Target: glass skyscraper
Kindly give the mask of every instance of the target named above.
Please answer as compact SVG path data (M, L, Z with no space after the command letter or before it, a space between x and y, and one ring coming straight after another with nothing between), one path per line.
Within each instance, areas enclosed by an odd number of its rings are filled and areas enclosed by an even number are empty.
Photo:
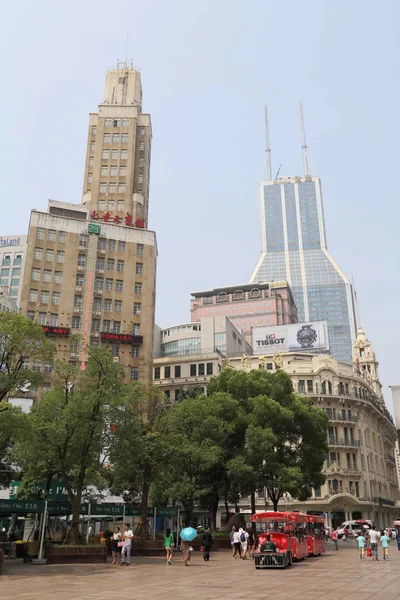
M331 353L337 360L352 363L352 346L356 333L356 325L353 290L351 284L327 250L320 178L308 176L302 177L290 177L260 182L260 201L262 232L262 253L249 282L259 282L287 280L290 284L298 311L298 321L312 321L327 320Z

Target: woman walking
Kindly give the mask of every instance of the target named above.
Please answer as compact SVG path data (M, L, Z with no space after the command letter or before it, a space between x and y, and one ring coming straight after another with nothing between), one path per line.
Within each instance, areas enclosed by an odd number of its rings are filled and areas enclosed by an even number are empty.
M182 559L186 567L187 565L188 567L188 563L190 560L190 542L188 541L183 541L182 539L181 543Z
M112 543L112 562L111 564L115 565L119 565L121 551L121 547L119 547L119 542L120 544L121 538L120 527L115 527Z
M172 555L173 554L174 540L173 534L171 533L171 529L167 529L164 538L164 547L166 551L166 554L167 564L171 565Z

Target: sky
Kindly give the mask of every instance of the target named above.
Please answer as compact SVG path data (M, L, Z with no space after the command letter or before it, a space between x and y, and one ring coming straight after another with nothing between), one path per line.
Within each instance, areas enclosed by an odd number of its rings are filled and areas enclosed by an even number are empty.
M391 409L389 385L400 384L398 349L400 277L399 232L400 206L396 175L399 161L400 51L400 4L393 0L279 0L216 0L78 1L23 0L2 5L0 113L2 117L0 235L26 234L31 208L45 210L49 198L80 204L89 112L95 112L102 99L105 73L126 55L126 33L129 37L128 55L141 72L144 98L143 111L151 114L153 131L149 228L156 230L159 250L156 319L161 328L190 320L190 292L198 290L247 282L258 258L261 246L257 189L265 161L264 104L268 104L273 175L281 167L280 175L303 175L298 102L303 101L311 173L322 178L328 249L344 272L355 281L362 323L377 355L386 401Z

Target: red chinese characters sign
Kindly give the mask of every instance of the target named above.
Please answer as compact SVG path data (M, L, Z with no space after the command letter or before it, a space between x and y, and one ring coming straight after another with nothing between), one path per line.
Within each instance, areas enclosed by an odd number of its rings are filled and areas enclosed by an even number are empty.
M113 217L109 212L105 212L101 217L95 209L91 213L91 219L96 220L102 220L107 223L109 222L111 223L124 224L125 226L129 226L139 228L145 228L145 221L143 218L139 218L133 223L133 217L129 213L124 216L116 215Z
M110 341L123 342L132 343L134 337L130 334L118 334L114 333L102 332L101 335L101 339Z
M66 327L45 326L43 326L43 329L46 334L59 336L64 337L66 337L70 335L70 328Z

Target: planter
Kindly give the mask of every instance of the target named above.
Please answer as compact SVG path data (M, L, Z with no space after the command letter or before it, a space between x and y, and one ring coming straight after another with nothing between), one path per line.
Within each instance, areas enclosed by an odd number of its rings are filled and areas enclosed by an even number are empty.
M66 563L70 564L83 563L87 564L100 563L107 563L108 548L104 545L98 546L48 546L46 549L46 554L47 564L61 564Z

